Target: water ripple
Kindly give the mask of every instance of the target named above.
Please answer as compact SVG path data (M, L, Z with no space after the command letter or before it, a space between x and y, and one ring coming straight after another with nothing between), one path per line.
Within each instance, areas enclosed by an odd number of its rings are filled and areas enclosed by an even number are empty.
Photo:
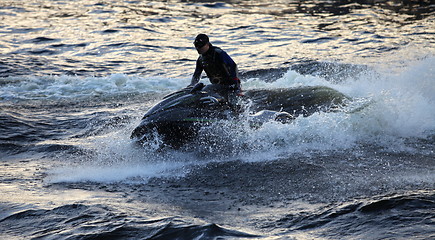
M187 65L175 62L171 65L166 64L176 56L194 60L198 56L191 43L195 35L200 32L210 33L212 42L228 51L235 59L241 71L253 71L257 69L289 67L290 64L306 60L334 59L347 63L355 62L356 58L363 63L376 63L378 57L399 51L409 43L421 48L429 48L432 37L433 7L427 1L399 3L392 7L385 1L373 3L369 1L354 2L350 1L330 2L318 1L282 3L278 2L246 1L209 3L176 1L170 4L159 1L152 3L141 3L136 1L107 3L99 2L83 3L79 1L65 3L53 2L44 2L40 8L28 2L15 2L11 4L1 4L3 28L1 28L0 53L6 55L6 65L14 64L8 61L14 53L47 62L43 68L34 68L32 62L20 62L23 67L16 71L3 71L1 76L9 76L35 73L48 75L65 73L87 75L126 72L137 74L180 76L190 75L194 62ZM123 58L124 64L103 69L106 59ZM87 62L89 67L83 68L62 63L67 59L73 59L77 62ZM134 48L130 46L146 46Z

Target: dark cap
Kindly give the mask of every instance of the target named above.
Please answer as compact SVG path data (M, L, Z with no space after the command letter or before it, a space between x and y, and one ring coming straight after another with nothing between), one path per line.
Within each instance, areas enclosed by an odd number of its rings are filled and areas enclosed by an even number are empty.
M194 44L196 48L200 48L204 46L205 44L209 43L209 37L205 34L200 34L198 35L197 35L195 39Z

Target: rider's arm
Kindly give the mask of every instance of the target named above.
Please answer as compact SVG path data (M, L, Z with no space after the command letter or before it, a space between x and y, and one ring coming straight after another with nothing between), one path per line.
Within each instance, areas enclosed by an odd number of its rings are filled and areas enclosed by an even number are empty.
M237 65L233 60L225 51L221 51L220 53L220 57L222 61L223 62L228 74L229 74L229 78L233 80L237 78L238 80Z
M228 78L233 81L233 83L239 94L242 94L241 86L241 82L239 78L238 77L238 72L237 65L232 59L225 51L221 51L220 56L221 59L223 63L223 65L228 75Z
M201 74L203 70L203 68L200 63L199 58L196 62L196 67L194 73L192 77L191 82L189 86L193 86L197 83L199 82Z

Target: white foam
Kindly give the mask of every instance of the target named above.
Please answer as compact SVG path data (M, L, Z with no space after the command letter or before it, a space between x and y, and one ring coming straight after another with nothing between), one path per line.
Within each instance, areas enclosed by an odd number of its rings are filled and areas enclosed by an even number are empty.
M400 72L383 73L369 72L339 83L331 83L319 77L300 75L293 71L288 72L275 82L268 83L255 79L250 79L244 84L244 88L271 88L326 85L366 103L370 102L367 107L355 112L316 113L308 117L299 117L291 124L285 124L270 122L257 129L253 129L242 123L239 128L234 128L234 123L228 123L228 129L223 131L231 137L229 144L236 143L243 148L233 156L226 155L226 162L230 159L242 159L248 161L264 161L294 154L305 154L353 149L361 144L379 146L396 151L414 151L405 144L407 138L424 138L432 136L435 132L435 85L434 58L427 58L412 65ZM106 182L121 181L145 181L149 178L163 176L181 176L187 173L192 165L203 164L212 161L221 161L210 154L206 160L196 158L192 155L175 151L163 153L155 152L155 145L151 144L144 148L132 147L128 134L137 122L132 120L131 125L92 139L84 139L83 148L94 148L96 155L53 170L49 178L51 182L88 181ZM127 87L127 85L144 84L145 79L131 79L127 76L118 75L107 78L116 86ZM187 83L187 79L181 81L168 79L161 87L177 88ZM141 89L153 89L158 92L159 87L142 87ZM223 146L210 146L218 149ZM86 80L89 85L91 80Z
M265 151L276 154L280 152L305 153L316 151L324 151L350 149L360 144L371 145L377 145L387 150L398 151L413 151L412 147L406 145L406 139L413 138L426 138L435 135L435 72L433 66L435 66L435 58L427 58L421 61L416 62L401 71L378 73L374 71L369 71L354 78L350 78L343 82L337 83L328 82L320 77L310 76L302 76L292 71L287 72L283 77L276 82L270 83L265 83L255 79L248 83L255 87L269 88L325 85L333 88L355 99L355 103L350 105L350 109L355 107L351 105L367 105L358 111L350 111L331 113L316 113L308 117L299 117L292 124L284 125L277 123L269 123L256 130L245 130L250 133L241 137L241 141L256 147L259 152Z
M130 76L123 74L113 74L106 77L88 77L66 76L48 76L38 77L34 76L22 77L10 77L1 79L5 84L0 86L0 100L7 100L22 99L26 100L47 99L74 98L129 93L158 92L163 92L174 91L186 86L191 82L187 79L178 79L159 77L151 77L149 78L137 76Z
M0 100L13 100L17 99L24 100L62 99L69 98L73 99L116 94L141 93L151 92L164 93L177 90L187 86L190 82L190 78L143 77L143 76L119 74L114 74L104 77L55 76L44 76L40 77L34 76L14 77L0 78L4 84L0 85ZM319 85L330 86L329 82L321 78L312 76L303 76L294 71L289 71L282 77L273 82L265 82L259 79L247 79L243 84L243 89L268 88L266 89L279 88L284 88L311 85Z
M121 129L115 129L107 134L91 138L81 140L80 147L84 149L91 150L93 154L87 155L82 154L74 155L68 155L66 159L62 159L62 166L58 166L49 172L49 177L45 180L50 183L67 182L81 182L85 181L98 182L114 182L123 181L128 183L141 182L145 182L154 177L168 176L175 177L184 175L186 172L186 166L190 165L191 161L189 157L179 153L174 154L169 151L163 154L155 151L154 146L139 147L133 144L126 132L126 128Z
M435 58L431 57L417 62L400 72L383 73L382 75L367 74L357 79L353 79L344 86L337 86L337 89L353 97L364 97L372 99L373 104L369 107L358 123L372 133L376 132L401 137L424 137L431 134L435 131L435 70L433 66L435 65Z
M261 88L266 89L287 88L291 88L305 86L333 86L330 82L320 77L308 75L302 75L293 70L288 70L284 75L276 80L277 81L267 82L263 81L262 79L256 78L247 79L243 84L243 89L256 89Z

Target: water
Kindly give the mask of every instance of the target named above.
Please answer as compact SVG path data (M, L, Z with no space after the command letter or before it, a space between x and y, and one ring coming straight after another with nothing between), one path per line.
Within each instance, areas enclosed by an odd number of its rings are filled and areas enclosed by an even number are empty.
M429 1L259 1L67 1L1 1L0 6L0 114L2 135L0 139L0 239L428 239L435 238L435 105L434 10ZM208 134L216 140L201 144L187 151L167 149L158 152L159 139L139 147L131 142L129 135L145 112L164 95L188 85L197 55L191 44L196 33L209 33L212 42L226 50L238 62L244 89L316 86L328 86L354 99L342 112L318 112L308 117L299 117L291 124L267 123L258 129L252 129L245 123L223 122Z

